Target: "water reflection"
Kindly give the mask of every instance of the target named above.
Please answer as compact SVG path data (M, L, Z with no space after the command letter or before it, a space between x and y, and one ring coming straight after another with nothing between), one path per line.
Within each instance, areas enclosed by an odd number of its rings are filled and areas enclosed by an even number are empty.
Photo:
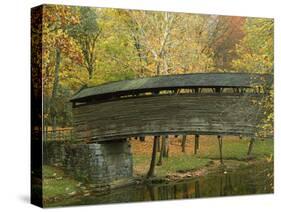
M100 204L111 203L130 202L162 200L181 199L206 197L225 196L237 195L256 194L273 193L273 164L267 164L262 166L254 166L237 171L230 172L226 174L222 173L218 173L203 177L176 183L147 185L136 185L112 191L107 194L89 197L78 197L53 204L58 206L64 205L87 204Z

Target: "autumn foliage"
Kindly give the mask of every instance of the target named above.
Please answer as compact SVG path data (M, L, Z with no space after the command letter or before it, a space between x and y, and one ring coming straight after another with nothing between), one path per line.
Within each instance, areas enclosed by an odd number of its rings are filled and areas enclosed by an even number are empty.
M246 72L273 73L273 19L209 15L128 10L87 8L55 5L45 5L43 9L42 34L42 66L44 98L44 121L46 126L60 127L71 126L72 117L71 112L71 106L68 100L77 90L84 86L90 86L112 81L148 76L200 72L222 72L229 71ZM264 105L267 109L267 117L263 128L267 131L273 132L273 93Z

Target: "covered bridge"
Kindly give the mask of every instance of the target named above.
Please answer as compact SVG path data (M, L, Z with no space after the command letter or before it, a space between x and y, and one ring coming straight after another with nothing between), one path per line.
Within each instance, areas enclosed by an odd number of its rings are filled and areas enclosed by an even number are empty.
M82 89L72 97L73 108L74 130L77 141L84 142L95 142L151 135L185 134L204 135L238 135L255 136L256 131L262 117L262 109L258 103L261 99L268 91L272 83L272 76L263 74L233 73L193 73L195 74L172 75L160 76L130 80L119 81Z

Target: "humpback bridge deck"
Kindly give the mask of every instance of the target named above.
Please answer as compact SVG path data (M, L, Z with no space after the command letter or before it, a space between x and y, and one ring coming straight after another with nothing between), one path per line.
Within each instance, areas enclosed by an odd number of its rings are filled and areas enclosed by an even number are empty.
M172 75L121 81L120 81L82 89L72 97L73 107L74 130L75 140L83 142L92 142L119 139L136 136L177 134L234 135L241 135L254 136L258 125L262 119L263 109L258 103L266 94L272 82L272 76L268 75L237 73L200 73L196 74Z

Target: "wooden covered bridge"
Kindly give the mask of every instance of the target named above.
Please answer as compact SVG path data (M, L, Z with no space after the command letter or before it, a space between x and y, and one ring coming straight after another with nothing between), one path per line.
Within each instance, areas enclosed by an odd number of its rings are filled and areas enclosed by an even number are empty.
M161 135L179 134L210 135L242 135L254 137L262 115L262 108L257 104L266 93L272 82L272 77L267 75L240 73L199 73L195 74L171 75L120 81L82 89L70 99L73 103L74 132L77 141L95 142L133 137L140 137L150 135L156 136Z
M128 138L137 137L153 136L157 138L169 135L195 135L195 142L199 142L199 135L217 135L221 153L222 147L222 136L227 135L246 136L251 138L251 144L253 142L262 119L264 110L260 103L271 88L273 79L271 75L240 73L197 73L193 74L160 76L130 80L119 81L81 89L71 99L73 106L73 120L74 138L77 145L65 148L66 150L67 167L72 167L72 173L84 173L93 183L108 182L132 176L132 158ZM151 163L155 163L155 146L156 140L155 138ZM149 169L149 173L154 171Z

